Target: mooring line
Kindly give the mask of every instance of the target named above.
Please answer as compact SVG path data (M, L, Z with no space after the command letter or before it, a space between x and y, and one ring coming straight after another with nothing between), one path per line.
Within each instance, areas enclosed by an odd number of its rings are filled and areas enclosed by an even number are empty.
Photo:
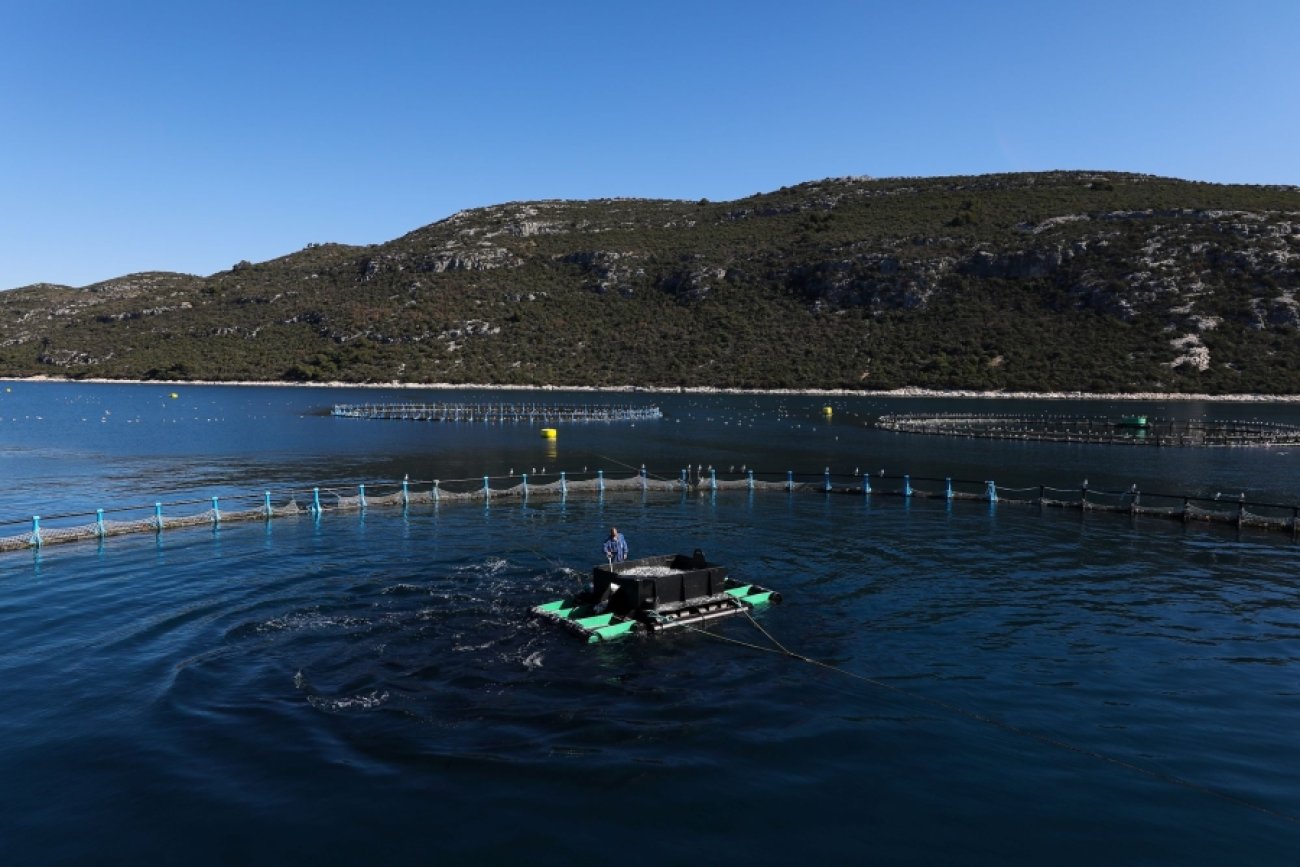
M545 554L534 547L524 545L524 550L530 552L537 557L549 563L552 568L558 571L570 573L577 580L581 583L586 583L582 573L578 572L567 565Z
M790 650L783 645L746 610L743 614L775 647L769 647L728 637L684 623L686 629L718 640L761 652L785 656L830 671L838 673L867 684L1001 730L1046 745L1081 755L1163 782L1246 808L1295 825L1300 825L1299 816L1163 771L1148 767L1069 742L1054 736L1025 729L997 718L903 688Z
M619 466L635 472L639 475L644 468L644 464L639 468L603 455L596 455L597 458L608 461ZM647 472L646 474L647 478L653 478L660 481L677 481L674 479L670 479L669 477Z

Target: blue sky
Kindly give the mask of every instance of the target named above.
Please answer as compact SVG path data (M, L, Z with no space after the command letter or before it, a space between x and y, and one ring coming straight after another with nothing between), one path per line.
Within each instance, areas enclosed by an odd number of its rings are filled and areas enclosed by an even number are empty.
M626 196L729 199L831 175L940 175L1059 169L1113 169L1222 182L1300 184L1300 1L1066 2L708 2L514 2L199 0L0 0L0 289L41 281L82 285L145 269L211 274L244 259L263 261L315 242L376 243L471 207L513 200Z

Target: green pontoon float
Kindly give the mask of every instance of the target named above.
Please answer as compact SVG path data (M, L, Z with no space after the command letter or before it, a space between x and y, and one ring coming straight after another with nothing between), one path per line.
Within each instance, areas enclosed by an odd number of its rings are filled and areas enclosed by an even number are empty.
M767 588L735 581L729 577L725 567L707 562L698 548L693 555L665 555L594 566L592 572L592 588L568 599L549 602L532 608L535 614L558 623L596 643L634 633L652 633L742 614L756 607L781 600L780 594Z

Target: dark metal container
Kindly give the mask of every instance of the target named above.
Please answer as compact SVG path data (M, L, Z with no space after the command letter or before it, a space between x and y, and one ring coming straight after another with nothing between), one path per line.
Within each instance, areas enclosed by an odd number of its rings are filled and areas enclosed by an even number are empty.
M610 612L625 616L640 611L652 610L718 595L726 591L727 568L707 562L703 554L697 549L692 556L680 554L645 558L593 567L593 589L597 603L608 598ZM646 575L627 574L646 567L665 570L664 574Z

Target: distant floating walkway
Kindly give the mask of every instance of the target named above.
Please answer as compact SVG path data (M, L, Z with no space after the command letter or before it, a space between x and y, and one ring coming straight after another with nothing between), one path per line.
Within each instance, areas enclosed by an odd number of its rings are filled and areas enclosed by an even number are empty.
M622 422L661 419L663 414L658 406L606 405L554 405L530 403L411 403L392 403L338 404L333 407L331 415L336 417L434 422L493 422L556 423L581 422Z
M1300 444L1300 426L1250 420L1157 419L1141 415L1106 417L1060 415L991 415L955 413L885 415L878 420L877 427L897 432L976 438L1094 444L1165 446L1268 446Z

